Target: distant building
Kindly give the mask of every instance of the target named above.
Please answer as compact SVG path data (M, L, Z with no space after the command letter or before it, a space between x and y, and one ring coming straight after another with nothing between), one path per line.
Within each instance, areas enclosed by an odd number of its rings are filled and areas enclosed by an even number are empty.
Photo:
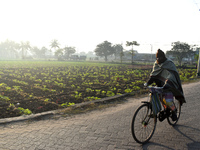
M70 60L79 60L79 56L77 55L71 55Z
M77 60L75 61L80 60L85 61L87 57L88 56L81 55L80 57L77 55L71 55L70 60Z
M156 59L155 54L145 53L138 53L137 50L133 50L134 52L133 57L133 61L154 61ZM124 53L123 60L131 60L132 58L131 59L132 53L130 49L129 51L125 51Z
M85 56L81 56L80 55L79 60L84 60L85 61L87 57Z
M134 58L135 60L142 61L154 61L156 58L155 54L145 53L137 53Z

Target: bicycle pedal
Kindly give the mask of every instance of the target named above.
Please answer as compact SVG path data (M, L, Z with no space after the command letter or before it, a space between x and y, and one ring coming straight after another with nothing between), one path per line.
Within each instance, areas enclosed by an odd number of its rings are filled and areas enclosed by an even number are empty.
M167 118L167 115L165 111L161 111L158 116L159 121L161 122Z

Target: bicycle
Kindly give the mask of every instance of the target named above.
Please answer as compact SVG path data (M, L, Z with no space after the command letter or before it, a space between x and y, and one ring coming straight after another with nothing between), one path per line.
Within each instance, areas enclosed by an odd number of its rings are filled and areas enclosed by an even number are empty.
M180 101L176 100L173 101L173 102L175 106L175 112L177 116L177 120L173 121L171 118L172 114L172 110L168 107L164 101L163 97L163 93L164 93L163 87L146 87L148 88L150 92L149 97L150 100L146 101L142 101L143 104L137 108L133 117L131 127L132 135L135 141L141 144L144 144L148 142L152 137L156 128L157 118L159 118L159 121L163 121L166 117L168 122L171 126L175 126L178 121L180 117L181 109L181 105ZM155 96L156 92L159 99L157 102L156 106L159 106L159 101L161 105L160 110L156 110L158 111L156 113L155 103L154 99L152 97L153 93Z

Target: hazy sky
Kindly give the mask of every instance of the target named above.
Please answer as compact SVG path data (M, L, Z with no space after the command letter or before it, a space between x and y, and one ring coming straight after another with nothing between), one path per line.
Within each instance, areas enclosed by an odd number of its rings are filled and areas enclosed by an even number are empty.
M159 47L165 51L171 48L171 42L181 41L190 44L200 44L200 0L0 0L0 16L1 20L0 25L0 42L4 41L7 39L17 42L24 41L29 41L32 46L38 46L40 49L43 45L49 48L50 43L53 39L57 39L61 47L68 46L74 46L78 52L85 51L85 52L92 51L97 47L95 46L106 40L114 44L119 44L123 43L125 49L131 49L125 46L126 41L136 41L141 45L134 48L140 52L151 52L151 46L152 44L154 54Z

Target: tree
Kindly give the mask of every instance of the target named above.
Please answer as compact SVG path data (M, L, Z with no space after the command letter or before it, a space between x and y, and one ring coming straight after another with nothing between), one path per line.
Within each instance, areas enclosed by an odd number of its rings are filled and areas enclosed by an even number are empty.
M137 41L131 41L133 42L126 41L126 46L132 46L131 55L132 55L131 59L132 57L132 65L133 63L133 58L134 54L133 45L138 46L141 44L137 43Z
M111 43L107 41L104 41L104 42L98 45L97 46L95 50L93 51L95 52L97 56L104 57L105 57L105 61L107 61L107 57L110 55L114 54L115 50Z
M121 54L122 52L123 54L123 48L121 44L117 44L113 46L115 50L114 56L115 54L115 60L118 54L119 57Z
M19 48L19 44L14 42L15 41L11 41L7 39L6 41L1 43L0 46L0 53L1 57L6 58L13 58L17 57L18 52L17 51Z
M80 55L84 56L83 55L85 56L87 54L84 52L80 52Z
M89 51L87 54L90 58L91 56L94 57L95 56L93 51Z
M14 54L16 58L19 58L18 51L20 48L20 44L13 41L10 41L10 45L9 43L10 47L10 52L11 52L13 56Z
M55 52L57 50L55 49L59 48L59 45L58 40L55 39L51 41L50 47L54 49ZM52 53L52 50L50 50L50 53Z
M41 56L44 57L45 57L46 53L48 50L47 48L43 46L41 49Z
M183 58L187 58L188 56L192 54L193 50L192 52L191 47L189 44L183 42L177 41L178 42L173 42L172 45L173 46L171 50L169 51L167 51L167 55L172 55L177 58L178 64L181 65L182 65L182 60Z
M38 47L35 46L31 48L32 53L35 54L36 57L40 58L44 58L45 57L45 53L47 50L47 48L46 47L42 47L40 50Z
M64 55L65 59L69 59L71 55L75 53L76 52L75 47L65 47L63 48L64 50Z
M30 42L29 41L25 42L23 42L21 41L20 45L22 57L22 59L25 59L27 54L27 51L31 49Z
M57 49L55 52L55 56L59 59L57 60L61 60L63 55L63 49L59 49L61 48Z
M35 46L31 48L31 50L33 53L33 55L34 53L36 57L40 57L40 49L37 47Z
M94 58L95 58L95 56L94 51L90 51L86 54L90 61L91 60Z

